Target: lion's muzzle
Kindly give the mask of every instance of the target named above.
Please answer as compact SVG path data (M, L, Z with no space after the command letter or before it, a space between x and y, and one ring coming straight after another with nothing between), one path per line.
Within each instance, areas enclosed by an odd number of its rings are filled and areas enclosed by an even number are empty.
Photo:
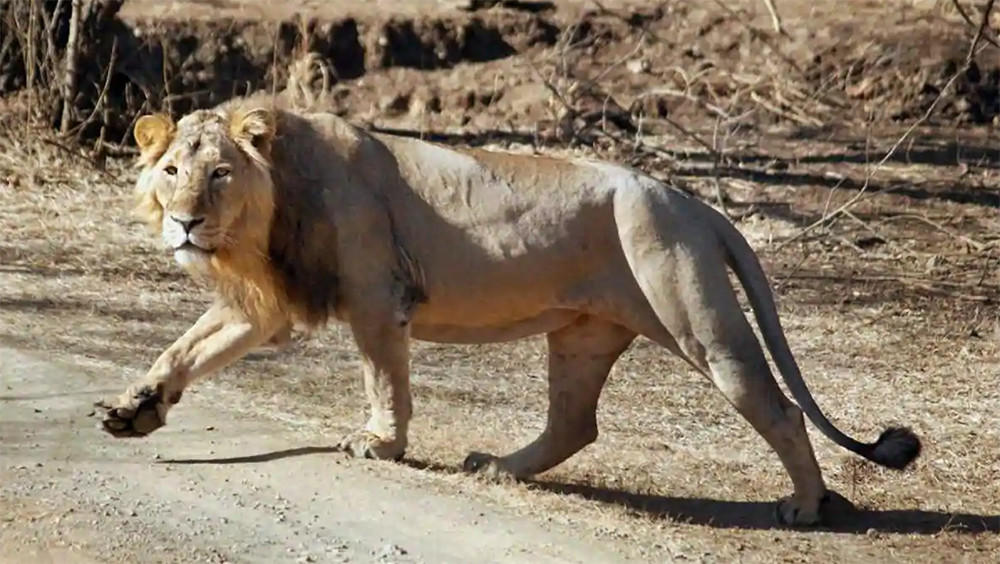
M170 219L181 227L186 235L190 235L193 229L199 225L203 224L205 221L205 217L197 217L183 216L179 217L171 214Z
M162 238L174 251L176 260L182 265L200 261L212 254L215 246L206 233L206 218L202 216L195 216L175 213L167 215L163 221Z

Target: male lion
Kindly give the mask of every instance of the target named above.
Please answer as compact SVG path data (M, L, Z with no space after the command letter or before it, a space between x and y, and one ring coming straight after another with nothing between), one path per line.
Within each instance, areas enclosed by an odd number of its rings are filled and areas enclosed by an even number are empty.
M219 298L197 322L156 360L149 373L108 404L102 428L116 437L141 437L164 425L168 411L189 384L239 359L260 344L287 334L290 326L318 327L331 318L348 323L363 360L364 385L371 411L365 430L343 440L341 448L357 457L398 460L406 450L411 412L408 339L454 343L500 342L547 334L549 403L546 429L532 443L504 457L472 452L463 463L466 471L523 478L549 470L597 439L597 400L613 364L639 334L665 347L710 379L776 452L794 484L794 494L778 503L777 518L784 524L817 524L827 491L802 419L802 409L824 434L839 445L883 466L901 470L920 454L920 440L908 428L889 428L870 445L844 435L822 414L808 390L786 342L766 276L752 248L730 222L712 208L635 170L600 162L453 149L418 140L366 132L329 113L296 112L272 98L252 96L186 115L176 123L161 115L145 115L134 124L142 169L137 184L138 208L187 271L213 280ZM726 275L732 267L746 292L767 346L798 405L782 395Z

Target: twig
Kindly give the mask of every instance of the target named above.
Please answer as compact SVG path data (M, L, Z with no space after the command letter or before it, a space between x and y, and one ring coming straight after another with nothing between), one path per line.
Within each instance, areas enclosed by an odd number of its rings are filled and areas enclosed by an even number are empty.
M60 130L62 134L66 134L69 130L77 93L77 68L82 10L82 0L72 0L71 7L71 15L69 25L69 34L64 63L65 67L63 79L63 90L62 94L63 102Z
M105 141L100 144L99 150L105 154L114 157L131 157L138 156L139 152L137 148L121 144L117 144ZM137 115L141 117L141 113Z
M993 257L993 249L991 249L984 262L984 266L980 277L977 282L976 286L983 286L991 266L992 261Z
M879 223L881 224L900 219L914 219L922 222L953 238L960 240L979 252L991 247L992 243L983 243L970 238L958 233L952 231L940 224L926 217L915 214L902 214L883 219Z
M770 14L775 32L781 35L787 35L783 28L781 20L774 4L773 0L763 0L764 3Z
M775 291L781 291L786 285L801 268L810 257L810 254L804 253L802 257L797 262L782 278L778 279L775 285Z
M592 85L597 83L601 80L611 71L635 55L642 47L642 42L648 32L642 30L635 41L635 45L631 50L608 66L594 78L586 82Z
M730 117L728 113L720 107L691 94L677 90L671 89L660 88L658 89L653 89L642 96L657 95L672 96L682 98L700 105L717 116L728 119Z
M943 288L952 288L958 290L971 290L975 287L967 283L961 283L944 280L912 276L908 276L904 274L872 275L852 275L848 276L832 274L805 274L796 276L801 279L822 280L837 280L851 282L873 283L884 282L895 282L907 286L919 288L932 293L969 301L990 301L990 296L979 295L948 290ZM995 290L995 287L986 286L986 290Z
M796 113L783 110L766 100L756 92L750 91L750 98L762 107L780 117L794 121L802 125L817 127L823 127L823 122L814 118L800 116Z
M51 18L46 18L44 8L42 9L43 18L48 20L46 23L46 32L47 52L46 57L51 60L55 58L58 51L56 44L56 25L59 21L61 12L64 8L65 0L58 0Z
M546 78L536 66L529 60L524 61L538 78L542 81L543 85L559 103L565 112L561 117L556 111L555 119L561 137L568 137L570 142L583 142L581 135L594 126L587 118L594 115L594 112L582 112L577 102L581 101L578 92L583 96L594 96L593 87L610 72L625 62L641 49L645 32L641 32L632 49L602 70L596 77L586 80L578 80L563 92L553 84L551 80ZM600 117L601 129L606 131L607 111L611 94L606 94L600 111L595 114ZM566 61L568 53L568 46L561 49L562 56L555 66L562 66L564 74L569 74ZM576 130L575 121L581 117L585 122L580 131ZM564 37L572 36L564 33ZM630 123L632 118L627 118Z
M804 70L798 65L796 61L779 49L773 43L772 38L767 35L748 23L746 18L742 17L721 0L714 0L716 5L723 10L736 21L741 22L746 29L754 36L759 39L773 52L784 60L788 64L796 70L800 76L806 76Z
M991 37L992 31L987 35L983 36L983 33L988 26L989 16L994 1L990 0L987 6L987 9L983 16L983 20L979 25L977 35L981 39L985 39L987 42L1000 49L1000 42L995 38ZM960 15L970 27L978 27L961 5L958 0L952 0L952 3ZM971 54L974 50L974 47L970 52Z
M86 161L89 164L95 169L110 179L117 181L117 177L100 166L98 162L87 156L79 153L52 139L46 138L41 138L42 142L55 147L75 158Z
M965 71L961 69L950 77L931 104L920 118L908 127L901 137L896 141L882 159L866 174L864 183L856 195L831 213L810 224L794 235L778 244L774 250L779 250L790 243L799 239L812 231L844 213L860 201L874 195L867 190L871 180L875 175L919 126L929 119L946 92ZM982 38L982 33L977 33L967 59L969 61L986 46L980 47L979 43ZM992 9L994 0L987 0L986 12L983 17L984 24L980 26L980 32L986 27L985 22L989 22L989 13ZM986 246L970 239L967 243L981 250Z
M663 117L661 119L676 129L686 137L694 141L708 151L717 163L721 163L724 159L720 153L709 143L703 139L696 133L688 129L676 121L668 117Z
M975 55L978 45L984 34L984 31L988 28L989 20L995 0L987 0L982 17L982 19L970 47L966 60L967 65L971 64Z
M35 41L38 17L37 12L43 8L39 5L33 3L29 6L28 29L28 34L27 45L22 45L22 49L25 54L26 80L26 87L28 94L28 115L34 115L35 101L37 73L39 69L37 67L37 42Z
M732 216L726 204L726 196L723 191L719 179L719 169L722 164L724 148L717 150L718 145L718 132L723 118L716 118L712 134L712 147L709 149L713 156L712 181L717 202L722 212L732 220Z
M95 121L97 113L103 108L108 95L111 80L114 74L114 70L117 56L117 38L113 39L111 50L109 64L106 73L104 83L95 104L88 117L70 131L63 134L63 137L74 135L81 131Z
M946 92L964 71L959 71L954 74L941 89L937 96L922 116L912 124L892 146L883 157L868 173L862 186L857 194L830 214L807 226L793 236L779 243L774 250L776 251L795 241L842 214L866 196L867 190L871 180L874 176L895 153L902 144L907 140L914 130L926 121L931 116Z

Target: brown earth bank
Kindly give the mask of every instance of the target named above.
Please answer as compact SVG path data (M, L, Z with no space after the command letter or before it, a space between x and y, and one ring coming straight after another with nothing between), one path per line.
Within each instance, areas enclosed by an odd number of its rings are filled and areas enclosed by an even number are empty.
M992 563L1000 560L1000 137L996 127L999 51L988 45L965 66L973 33L946 2L776 1L787 36L775 34L762 2L513 2L468 12L446 2L245 1L126 1L112 20L95 16L91 29L108 31L90 44L72 124L86 123L79 135L53 136L61 108L24 86L27 76L5 27L0 52L0 562L572 562L599 561L666 562L757 562ZM712 387L662 350L639 340L618 363L601 401L599 440L563 465L527 484L487 485L458 471L467 450L511 451L532 439L545 424L544 340L485 346L414 345L412 447L402 465L349 461L329 448L366 418L358 357L345 328L332 327L286 351L259 351L194 388L158 435L136 443L113 442L95 429L90 403L140 374L204 310L211 296L187 278L128 211L135 175L128 154L130 124L139 111L165 110L175 115L257 88L285 87L289 77L305 97L315 97L355 124L453 144L560 155L599 156L627 163L714 201L719 193L765 264L790 342L816 400L837 426L866 441L891 422L912 425L926 443L915 468L901 474L873 468L810 430L828 484L856 504L816 531L775 529L771 502L791 489L774 455Z
M923 114L954 76L946 96L936 105L935 122L993 124L1000 110L1000 60L993 49L981 49L966 66L971 30L958 16L936 3L858 1L782 2L785 36L770 32L761 2L573 2L498 3L490 9L462 10L462 2L244 1L143 1L97 0L106 9L95 14L86 30L75 110L88 138L103 134L106 140L129 142L127 131L137 112L163 110L177 115L261 88L284 88L294 64L312 53L319 57L309 79L318 82L324 74L338 110L354 115L412 110L441 115L435 121L457 125L499 117L532 123L552 117L545 103L519 101L539 78L536 69L564 80L585 81L601 75L600 97L610 96L622 109L654 119L704 112L704 101L735 114L756 109L750 122L785 123L815 130L836 121L907 120ZM27 68L45 64L36 52L33 64L25 64L23 0L4 7L5 42L0 55L0 95L19 91L28 82ZM68 41L68 8L64 8L51 33L52 50L59 51ZM545 61L542 52L557 45L561 47ZM63 114L52 109L53 121Z

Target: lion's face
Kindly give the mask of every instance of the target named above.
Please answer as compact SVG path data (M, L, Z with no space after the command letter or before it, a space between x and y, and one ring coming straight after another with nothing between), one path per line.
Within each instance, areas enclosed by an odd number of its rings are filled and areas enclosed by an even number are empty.
M173 250L175 258L182 266L198 270L212 262L212 257L224 252L234 255L266 249L267 234L273 208L273 189L266 161L267 144L273 131L272 118L267 110L255 110L234 116L208 111L193 112L175 124L164 116L145 116L136 123L135 135L143 155L144 168L137 184L141 211L152 226L157 227L164 242Z

